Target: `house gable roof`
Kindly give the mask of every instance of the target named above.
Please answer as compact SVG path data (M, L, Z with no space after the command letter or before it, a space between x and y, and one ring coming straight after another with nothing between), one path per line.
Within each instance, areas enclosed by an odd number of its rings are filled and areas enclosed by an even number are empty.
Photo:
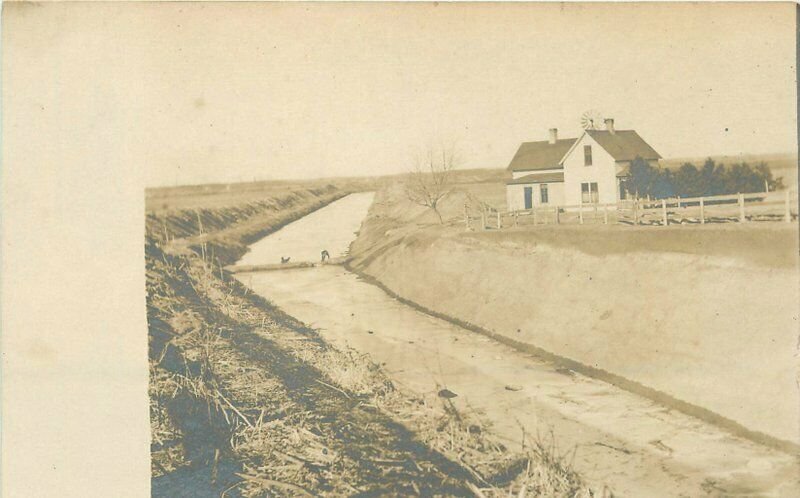
M510 171L530 171L554 169L559 169L563 167L560 162L563 157L576 141L573 137L572 139L561 139L552 144L548 141L528 142L522 143L509 165L507 169Z
M631 161L638 157L648 160L656 160L662 157L633 130L618 130L613 133L606 130L586 130L586 133L613 157L615 161Z

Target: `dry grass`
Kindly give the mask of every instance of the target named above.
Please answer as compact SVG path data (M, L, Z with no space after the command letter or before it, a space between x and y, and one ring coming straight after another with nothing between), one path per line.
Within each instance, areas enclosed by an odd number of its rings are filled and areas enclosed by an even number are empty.
M170 374L154 362L150 362L150 378L149 389L152 455L151 459L152 475L155 477L172 472L186 463L185 453L180 443L182 435L179 430L175 427L163 402L164 399L175 395L180 386Z

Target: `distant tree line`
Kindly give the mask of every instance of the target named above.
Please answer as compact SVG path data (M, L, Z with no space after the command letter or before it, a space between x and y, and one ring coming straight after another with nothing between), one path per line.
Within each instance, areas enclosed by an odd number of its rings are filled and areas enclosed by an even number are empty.
M743 162L727 166L710 158L699 168L688 162L681 165L677 170L655 167L638 156L630 165L630 176L625 183L628 192L641 198L649 196L657 199L677 196L686 197L695 197L758 192L764 192L768 184L770 192L783 188L782 178L774 178L768 165L764 161L754 165Z

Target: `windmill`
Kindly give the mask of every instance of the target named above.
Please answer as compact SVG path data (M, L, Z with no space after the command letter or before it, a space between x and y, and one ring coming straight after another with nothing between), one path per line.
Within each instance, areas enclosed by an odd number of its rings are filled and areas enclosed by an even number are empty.
M603 117L600 111L592 109L584 112L581 117L581 127L585 130L599 130L603 124Z

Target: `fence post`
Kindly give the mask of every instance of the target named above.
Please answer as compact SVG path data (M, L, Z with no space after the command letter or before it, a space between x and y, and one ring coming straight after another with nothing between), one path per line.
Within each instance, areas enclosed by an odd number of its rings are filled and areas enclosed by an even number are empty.
M582 224L584 223L583 214L583 203L582 203L580 204L579 205L579 223Z
M700 199L700 220L701 224L705 224L704 207L704 199L702 196Z
M785 216L784 221L787 222L791 222L791 191L787 189L785 193Z
M604 204L603 207L604 220L604 224L608 224L608 208L607 204Z
M501 216L499 210L497 212L496 210L497 228L499 230L502 228L501 223Z
M514 214L514 226L517 227L518 225L518 211L515 211Z
M663 226L668 226L668 218L666 206L666 199L662 199L662 206L663 222Z
M639 223L639 219L638 204L639 202L637 197L634 201L633 205L634 225L638 225Z
M681 198L678 194L677 199L677 208L680 209L681 207Z
M560 210L558 206L557 206L553 209L555 209L555 220L556 224L560 224ZM788 206L788 204L786 205ZM788 209L788 207L786 208Z
M738 201L739 205L740 221L739 219L740 223L744 223L746 220L745 216L744 199L744 195L741 193L739 193L739 197Z

